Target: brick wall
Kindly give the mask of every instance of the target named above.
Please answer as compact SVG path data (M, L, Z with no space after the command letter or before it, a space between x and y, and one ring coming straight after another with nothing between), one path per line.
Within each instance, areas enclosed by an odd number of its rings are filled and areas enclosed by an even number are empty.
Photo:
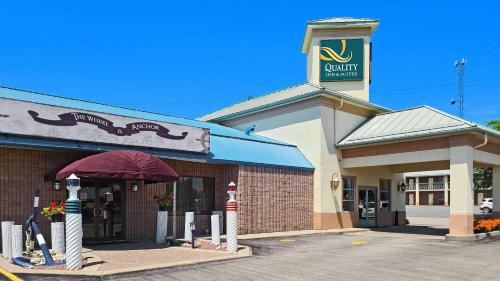
M251 233L281 231L304 229L312 229L313 211L313 172L254 166L220 165L165 159L164 161L182 176L215 177L215 210L224 210L228 185L232 180L238 185L239 217L239 233ZM40 186L42 190L39 207L47 206L49 201L66 199L65 183L61 184L61 191L52 191L52 182L45 182L43 178L49 172L68 163L83 158L91 153L68 151L28 149L7 147L0 147L0 220L14 220L16 224L22 224L32 212L33 196L33 187ZM131 192L130 181L125 184L125 221L126 225L125 238L129 240L153 240L155 235L157 207L152 198L154 194L164 194L166 184L152 184L144 185L140 183L139 192ZM198 234L202 234L206 229L210 229L210 216L196 216ZM39 220L42 231L48 242L50 241L50 222L40 215ZM184 214L178 214L176 232L178 237L184 236ZM172 217L169 216L169 233L172 233Z
M138 192L131 192L129 181L126 190L126 239L131 241L136 240L154 240L156 231L157 207L152 198L155 194L165 194L165 183L141 185ZM237 182L238 172L238 166L234 165L216 165L203 163L182 161L167 159L162 159L169 165L181 176L208 177L215 177L215 206L216 210L224 210L227 187L230 181ZM197 233L202 235L205 229L210 229L210 215L197 215L195 219L197 227ZM184 214L177 214L176 231L177 237L184 237ZM173 222L172 214L169 214L168 231L170 236L172 232Z
M271 232L310 229L313 229L313 173L304 171L275 168L252 166L239 166L238 189L237 196L239 201L238 220L238 230L240 234L266 232Z
M0 147L0 221L9 220L14 220L16 224L24 224L28 216L32 214L33 210L33 205L34 187L39 186L41 190L40 200L39 204L41 208L48 205L51 200L64 200L66 196L65 185L61 183L61 189L58 191L52 191L52 182L44 182L43 176L55 168L67 163L82 158L88 154L77 152L63 152L59 151L27 149ZM40 226L46 241L50 242L50 221L41 215L39 215L39 220Z

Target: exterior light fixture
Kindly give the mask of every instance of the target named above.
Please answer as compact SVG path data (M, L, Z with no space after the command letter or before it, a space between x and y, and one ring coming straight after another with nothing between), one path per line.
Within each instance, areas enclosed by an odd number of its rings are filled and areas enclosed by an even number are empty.
M399 188L397 189L401 192L404 192L406 190L406 186L407 187L404 179L401 179L397 187Z
M192 241L191 242L193 250L195 247L195 233L196 227L194 222L190 222L190 226L191 234Z
M334 173L332 176L332 178L330 183L332 190L338 188L340 181L337 173Z
M59 191L61 187L60 186L60 182L58 181L54 181L52 185L53 190L55 191Z
M138 192L138 184L136 183L132 183L131 188L132 192Z

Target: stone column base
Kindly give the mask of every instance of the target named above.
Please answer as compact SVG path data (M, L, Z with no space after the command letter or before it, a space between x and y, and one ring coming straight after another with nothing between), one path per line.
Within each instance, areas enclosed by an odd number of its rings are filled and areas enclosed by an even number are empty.
M449 219L449 235L452 236L474 236L473 227L473 215L471 214L450 214Z
M446 234L445 236L447 241L476 241L477 239L476 235L472 234L473 235L460 235Z

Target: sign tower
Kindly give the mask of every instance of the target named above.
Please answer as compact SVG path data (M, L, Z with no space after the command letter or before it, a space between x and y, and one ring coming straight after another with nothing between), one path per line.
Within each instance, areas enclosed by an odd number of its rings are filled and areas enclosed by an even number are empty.
M339 91L348 95L361 99L365 101L369 101L369 87L371 80L371 37L380 20L363 18L351 18L341 17L310 21L307 24L301 51L307 55L307 81L313 84Z

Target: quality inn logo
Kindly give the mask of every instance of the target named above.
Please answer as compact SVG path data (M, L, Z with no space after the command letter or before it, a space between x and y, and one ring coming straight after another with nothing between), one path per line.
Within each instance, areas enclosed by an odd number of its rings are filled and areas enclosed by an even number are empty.
M352 50L346 58L342 57L345 52L346 48L346 41L347 40L343 39L341 41L340 39L341 47L342 45L341 50L339 54L331 48L329 47L321 47L321 51L320 56L321 60L326 61L333 61L333 60L340 63L345 63L350 61L352 57ZM322 54L325 52L326 56Z
M320 81L358 81L363 80L364 46L363 39L336 39L334 40L322 40L320 44Z

